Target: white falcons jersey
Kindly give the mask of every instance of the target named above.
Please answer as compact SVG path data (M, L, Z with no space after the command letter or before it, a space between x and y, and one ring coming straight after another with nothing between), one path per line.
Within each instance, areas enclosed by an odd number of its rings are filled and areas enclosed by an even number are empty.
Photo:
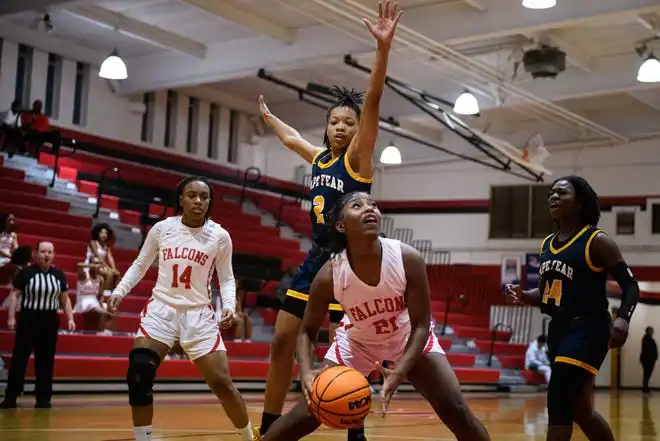
M360 280L353 271L350 265L346 249L332 259L334 294L335 299L340 303L345 314L340 324L346 328L348 338L357 342L374 343L385 343L395 340L406 339L410 333L410 322L407 308L405 302L405 293L407 284L401 249L401 243L397 240L380 238L382 249L380 280L377 286L370 286Z
M192 228L183 224L180 216L168 218L155 224L149 232L138 257L122 279L115 292L123 296L127 294L144 275L157 255L159 259L157 281L152 293L152 297L174 307L197 307L211 304L211 290L210 285L214 270L217 270L220 285L230 280L233 284L232 255L232 243L229 233L218 224L208 219L202 227Z

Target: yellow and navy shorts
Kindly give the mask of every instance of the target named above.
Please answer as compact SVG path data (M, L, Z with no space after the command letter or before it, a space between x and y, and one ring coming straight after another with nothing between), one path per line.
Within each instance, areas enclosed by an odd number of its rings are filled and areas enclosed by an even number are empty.
M330 253L321 252L315 245L308 254L304 262L298 268L294 276L290 287L287 292L281 309L301 319L303 318L307 303L312 282L322 267L330 258ZM329 307L330 322L339 324L344 314L338 302L334 298Z
M581 368L594 375L598 375L599 370L609 350L609 342L612 322L610 316L606 313L578 317L560 322L553 319L550 323L548 337L548 348L551 363L567 363Z

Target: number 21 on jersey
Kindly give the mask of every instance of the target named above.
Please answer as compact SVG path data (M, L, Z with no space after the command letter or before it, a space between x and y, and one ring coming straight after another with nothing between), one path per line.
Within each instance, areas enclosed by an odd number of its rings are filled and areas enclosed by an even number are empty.
M313 202L312 200L314 215L315 213L317 223L324 224L324 218L323 211L325 207L325 202L324 197L319 195L319 196L314 197Z
M191 289L191 278L192 266L188 265L179 275L179 265L175 263L172 267L172 288L177 288L181 285L187 289Z
M556 279L551 282L547 281L545 285L542 300L544 304L548 303L549 299L553 299L555 306L560 306L562 294L562 280Z

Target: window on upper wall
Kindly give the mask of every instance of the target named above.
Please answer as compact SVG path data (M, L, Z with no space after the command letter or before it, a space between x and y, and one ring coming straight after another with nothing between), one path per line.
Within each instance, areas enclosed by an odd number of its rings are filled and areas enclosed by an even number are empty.
M174 148L176 140L177 111L178 95L175 91L169 90L167 92L166 113L164 146L168 148Z
M212 102L209 109L208 138L207 153L207 157L214 160L218 159L218 142L220 126L220 106Z
M199 123L199 100L193 97L189 97L187 121L186 146L186 151L189 153L197 153L197 147Z
M240 113L235 110L230 110L229 127L229 135L227 155L227 162L236 164L238 160L239 138L240 117Z
M635 235L635 211L620 211L616 213L616 235Z
M21 101L22 105L26 108L32 105L30 101L32 64L33 54L33 49L26 45L19 43L18 52L15 87L14 99Z
M552 223L549 217L547 206L547 198L550 190L550 186L492 186L491 190L490 207L490 239L504 239L545 238L552 230Z
M652 220L652 234L660 234L660 204L652 204L651 210Z
M153 142L153 132L155 113L155 93L153 92L143 93L144 112L142 116L141 133L141 141L150 143Z
M48 57L48 64L46 82L46 92L44 106L45 113L48 117L56 119L59 117L60 95L62 72L62 67L63 61L61 56L49 52Z
M89 91L90 77L90 69L88 64L80 62L76 62L76 71L74 92L73 115L72 122L76 125L82 126L86 125L87 117Z

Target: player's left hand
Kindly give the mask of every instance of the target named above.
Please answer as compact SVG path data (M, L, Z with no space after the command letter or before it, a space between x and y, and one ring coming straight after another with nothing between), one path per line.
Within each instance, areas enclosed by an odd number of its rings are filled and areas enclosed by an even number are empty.
M383 367L381 362L377 364L384 378L384 382L381 390L382 412L382 416L386 415L391 399L397 388L404 379L403 376L394 370Z
M235 313L233 310L229 309L223 309L221 318L220 323L220 325L222 329L226 329L230 328L234 325L236 318Z
M71 331L75 331L76 327L74 319L69 319L68 322L68 330Z
M392 5L389 0L385 0L385 4L383 8L383 2L379 0L378 9L378 20L375 24L370 22L368 19L363 19L364 24L366 25L370 32L379 43L389 45L393 39L398 23L404 11L398 9L398 5L395 1Z
M629 323L625 319L621 318L616 318L614 321L609 342L609 348L618 348L622 347L625 343L627 339L629 327Z

